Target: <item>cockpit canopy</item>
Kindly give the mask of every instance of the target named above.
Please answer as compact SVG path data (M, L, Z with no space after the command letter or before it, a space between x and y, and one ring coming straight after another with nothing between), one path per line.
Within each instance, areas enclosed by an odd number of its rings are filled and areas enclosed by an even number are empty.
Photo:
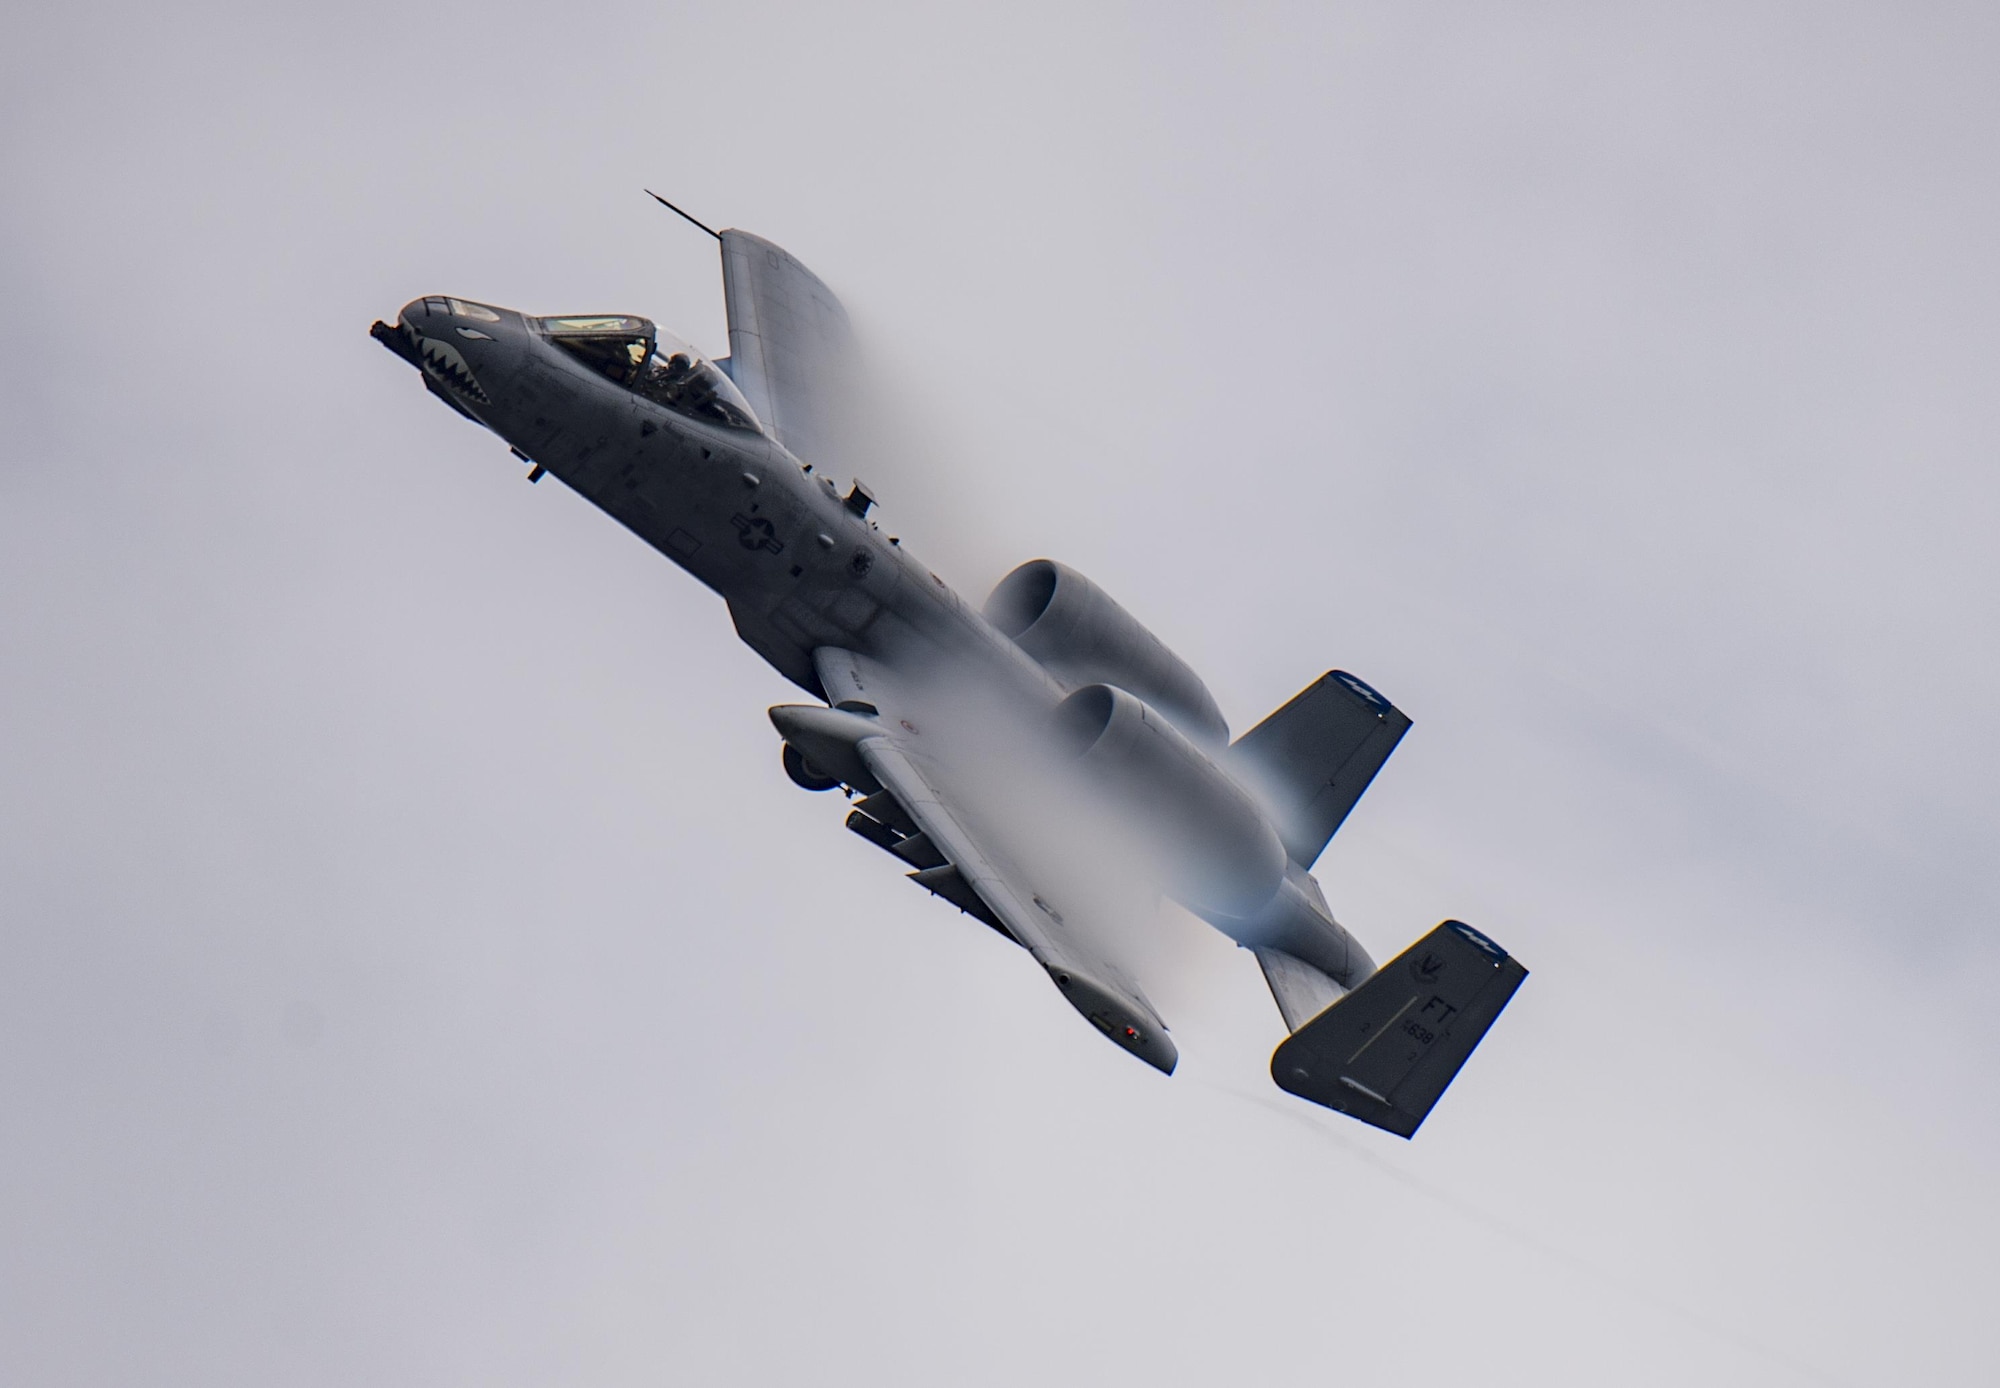
M719 367L672 334L660 332L650 320L623 314L542 318L538 325L551 341L593 370L651 400L690 417L733 428L755 430L761 428L743 394Z

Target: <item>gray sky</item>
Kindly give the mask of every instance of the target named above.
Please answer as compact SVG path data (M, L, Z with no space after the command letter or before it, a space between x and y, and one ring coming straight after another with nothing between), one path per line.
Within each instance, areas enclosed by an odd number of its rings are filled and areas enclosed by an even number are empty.
M0 289L13 316L0 365L0 1380L27 1385L1290 1382L1402 1377L1533 1385L1962 1382L1989 1370L1996 1203L1996 550L1996 21L1988 7L1688 6L757 6L40 6L0 52ZM1280 1096L1263 1068L1281 1027L1250 957L1183 921L1161 1001L1185 1059L1167 1081L1092 1036L1019 952L920 894L781 773L764 706L792 697L691 579L428 398L364 330L417 293L450 292L547 312L631 309L722 348L714 247L642 198L642 184L787 246L834 284L872 334L901 409L874 484L893 528L971 597L1037 553L1089 572L1203 671L1239 729L1336 664L1396 698L1417 725L1320 867L1334 909L1380 957L1455 914L1513 947L1535 974L1413 1145Z

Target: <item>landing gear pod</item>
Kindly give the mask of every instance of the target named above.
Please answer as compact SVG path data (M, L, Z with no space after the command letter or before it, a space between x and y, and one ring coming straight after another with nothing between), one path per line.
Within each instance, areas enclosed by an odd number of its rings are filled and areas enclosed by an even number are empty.
M788 742L782 744L782 763L786 773L793 783L808 791L821 792L836 789L841 783L837 778L824 775L809 763L795 746Z
M871 795L882 788L859 755L856 747L864 739L882 735L876 717L846 708L828 708L806 705L779 705L766 711L785 742L785 767L794 782L807 790L820 790L845 785Z

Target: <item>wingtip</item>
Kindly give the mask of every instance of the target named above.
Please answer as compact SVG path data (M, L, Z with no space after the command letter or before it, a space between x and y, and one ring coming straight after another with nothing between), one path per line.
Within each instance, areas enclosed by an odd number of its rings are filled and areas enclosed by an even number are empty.
M1177 1049L1170 1037L1162 1030L1140 1032L1134 1037L1127 1037L1099 1024L1101 1029L1125 1050L1166 1075L1172 1076L1179 1060Z
M1046 966L1053 981L1072 1006L1115 1044L1165 1074L1171 1075L1177 1066L1178 1052L1164 1025L1117 990L1066 966Z

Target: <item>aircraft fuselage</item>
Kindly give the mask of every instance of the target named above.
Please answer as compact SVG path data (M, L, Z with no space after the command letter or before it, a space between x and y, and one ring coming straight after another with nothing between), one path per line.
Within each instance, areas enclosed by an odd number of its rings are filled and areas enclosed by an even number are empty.
M830 705L872 703L863 671L870 660L897 673L950 680L960 714L1009 726L982 731L980 740L1032 755L1070 689L868 517L864 497L847 495L760 430L697 417L658 402L553 343L545 325L568 322L649 324L639 319L531 319L515 311L433 296L406 305L395 328L377 324L376 337L422 369L431 392L508 442L516 454L583 495L723 598L741 639L791 682ZM1281 882L1265 907L1244 918L1185 894L1182 902L1229 936L1252 947L1277 943L1341 981L1359 979L1373 964L1330 915L1306 867L1284 862ZM1227 781L1202 752L1189 752L1189 763ZM1218 712L1211 733L1227 737Z
M849 790L848 828L900 860L915 883L997 929L1028 952L1077 1011L1120 1048L1171 1074L1179 1053L1120 951L1118 927L1167 894L1255 953L1292 1038L1274 1056L1273 1077L1291 1092L1410 1136L1526 973L1499 946L1456 921L1440 926L1382 972L1330 913L1310 868L1411 721L1358 677L1331 670L1237 740L1201 678L1136 618L1081 574L1046 559L1018 566L976 610L869 518L873 499L857 480L848 492L784 444L826 461L858 456L838 414L853 398L845 315L824 285L778 247L742 232L719 232L736 365L729 372L642 318L618 314L542 318L446 296L415 300L371 334L420 371L430 392L506 441L536 479L552 473L723 598L741 640L818 703L771 708L789 776L806 790Z
M814 471L761 432L688 416L608 379L552 343L530 318L515 311L434 296L407 304L387 344L417 362L434 394L505 440L517 454L577 491L723 598L743 641L794 684L826 698L812 652L831 647L879 657L914 642L948 651L973 680L1002 683L1014 696L1053 707L1064 695L1056 681L866 515L866 504L850 503L829 476Z

